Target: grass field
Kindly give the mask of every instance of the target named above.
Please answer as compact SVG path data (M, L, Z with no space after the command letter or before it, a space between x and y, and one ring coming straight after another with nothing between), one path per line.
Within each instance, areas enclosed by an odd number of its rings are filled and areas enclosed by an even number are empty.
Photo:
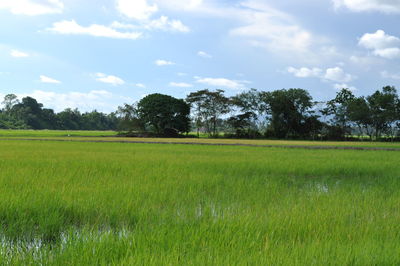
M204 144L226 144L233 145L237 144L244 145L267 145L281 147L289 146L334 147L355 147L378 148L396 148L400 149L400 142L382 142L360 141L317 141L295 140L258 140L240 139L208 138L204 135L200 138L151 138L119 137L115 131L70 131L48 130L0 130L0 139L32 139L65 140L78 141L127 142L157 142L180 143L184 142Z
M60 142L43 142L0 139L0 264L43 265L287 265L400 265L400 179L400 152L386 151L320 150L218 146Z

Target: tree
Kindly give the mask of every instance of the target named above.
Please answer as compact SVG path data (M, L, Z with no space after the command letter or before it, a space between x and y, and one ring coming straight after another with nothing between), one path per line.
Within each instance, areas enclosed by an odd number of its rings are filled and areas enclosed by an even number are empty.
M323 115L331 116L332 118L330 121L333 129L337 130L341 138L345 138L346 134L350 134L351 130L349 114L349 108L348 110L350 104L355 98L354 94L347 88L343 88L342 90L337 93L335 98L327 102L327 105L322 112Z
M399 98L396 91L395 87L390 86L382 87L382 91L377 91L371 95L367 97L367 101L369 105L370 109L370 116L373 129L374 127L375 138L377 139L383 134L381 133L388 132L393 138L394 132L393 134L394 128L399 117Z
M16 95L14 94L8 94L4 97L4 101L2 103L4 106L4 111L6 112L10 112L13 106L19 103L19 101Z
M229 98L225 97L222 90L210 91L207 89L191 93L187 96L186 101L190 104L194 111L196 124L198 133L201 126L205 126L207 133L211 136L217 136L217 123L221 116L228 113L230 110L230 102Z
M348 109L348 116L349 120L353 122L358 129L359 133L359 135L363 135L365 132L372 140L372 135L373 135L371 126L372 126L371 114L371 110L369 105L365 98L363 97L356 97L351 100L348 104L347 111Z
M311 108L313 107L314 103L312 102L312 98L308 92L302 89L284 89L271 92L261 92L261 98L266 109L265 111L269 116L270 124L267 133L272 136L279 138L290 138L304 136L309 136L309 132L306 131L310 129L310 127L306 127L306 121L312 114Z
M118 130L123 131L127 131L131 133L134 131L143 131L144 129L144 125L140 119L139 120L139 116L136 104L128 105L130 104L124 104L123 106L119 106L117 111L116 113L119 118Z
M265 119L262 119L262 116L265 115L265 110L267 109L264 103L261 98L261 93L255 89L251 89L235 96L231 97L231 104L240 114L230 118L231 122L234 121L242 121L242 126L241 131L245 130L253 133L258 133L259 130L265 126ZM245 128L242 127L246 124ZM236 122L234 124L238 125Z
M241 137L250 138L254 138L259 135L260 135L258 131L256 131L258 130L253 128L254 122L252 121L256 120L255 115L256 117L255 113L251 112L247 112L245 113L230 117L227 121L230 126L235 130L235 134L237 138L238 137L243 138Z
M68 108L63 111L57 114L58 123L59 123L58 127L61 129L66 130L78 130L82 128L82 116L79 110L75 109Z
M13 105L10 111L13 117L24 122L28 128L33 129L45 129L48 125L43 119L43 104L37 102L35 98L29 97L24 97L20 103Z
M158 134L172 134L173 132L180 133L187 133L190 129L190 105L181 99L177 99L171 96L156 93L147 96L140 100L137 106L138 117L145 126L145 129L152 131Z

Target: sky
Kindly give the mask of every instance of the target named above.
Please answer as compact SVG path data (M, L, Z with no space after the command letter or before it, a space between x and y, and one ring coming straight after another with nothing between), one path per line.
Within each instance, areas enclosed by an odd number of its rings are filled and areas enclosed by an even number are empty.
M191 92L201 89L223 89L229 97L250 88L269 91L286 88L300 88L308 90L315 100L324 101L333 98L339 89L345 87L353 90L356 95L367 95L387 85L400 86L400 0L228 0L0 0L0 97L12 92L20 97L32 96L47 107L60 111L69 107L87 111L96 110L104 112L111 112L124 103L134 103L146 95L157 92L183 98Z

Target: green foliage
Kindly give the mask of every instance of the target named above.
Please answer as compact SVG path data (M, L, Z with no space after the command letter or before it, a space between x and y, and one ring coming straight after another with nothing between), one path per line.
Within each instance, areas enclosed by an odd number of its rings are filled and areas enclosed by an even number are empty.
M375 132L375 137L378 138L382 132L390 132L395 122L399 120L400 117L399 106L400 101L395 88L390 86L386 86L381 91L377 91L373 94L367 97L367 101L369 105L370 109L370 117L372 126Z
M96 111L88 112L81 114L78 109L71 110L73 109L68 108L57 114L51 109L43 108L42 104L37 102L34 98L28 97L23 98L21 103L14 94L9 94L5 96L3 103L4 107L0 112L0 128L7 129L47 129L70 130L116 130L119 121L114 113L108 114L101 113Z
M266 109L265 112L270 115L270 126L267 132L267 135L278 138L296 138L310 135L310 134L318 124L315 123L315 119L311 119L312 115L311 109L314 105L312 98L308 92L302 89L292 89L286 90L284 89L271 92L262 92L261 97Z
M185 133L190 131L190 106L183 100L175 98L171 96L155 93L157 94L152 94L145 97L137 103L137 112L140 120L145 126L145 128L158 134L174 135L178 133Z
M348 89L344 88L338 92L335 98L326 102L314 102L311 96L305 89L286 89L271 91L259 91L252 89L240 93L231 97L226 97L223 90L210 91L206 89L190 93L185 101L166 95L156 93L146 96L137 103L120 106L116 112L106 114L96 111L82 113L77 109L68 108L56 114L52 109L45 109L42 104L30 97L25 97L20 102L14 94L7 94L2 103L4 108L0 110L0 129L45 129L68 130L118 130L132 135L179 136L190 131L191 127L196 128L198 138L201 134L206 134L210 137L218 137L221 130L226 137L249 138L256 138L263 137L282 139L313 139L348 140L354 138L376 140L395 140L400 139L400 100L396 89L391 86L387 86L370 95L357 97ZM194 121L190 121L190 111Z
M200 127L204 127L209 135L214 137L218 135L217 124L222 115L229 113L230 109L230 99L224 96L224 90L209 91L207 88L206 90L201 90L191 93L187 96L186 100L192 107L194 112L196 124L198 131L197 129L198 134Z

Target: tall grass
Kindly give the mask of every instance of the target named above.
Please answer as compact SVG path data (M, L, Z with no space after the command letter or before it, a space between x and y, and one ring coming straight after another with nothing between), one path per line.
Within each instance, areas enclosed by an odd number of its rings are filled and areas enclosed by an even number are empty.
M34 264L57 265L69 264L174 265L180 264L199 265L213 264L296 265L391 265L400 263L400 246L398 242L400 231L400 211L399 153L384 151L294 150L281 148L267 149L263 148L103 143L77 143L0 141L0 264Z

